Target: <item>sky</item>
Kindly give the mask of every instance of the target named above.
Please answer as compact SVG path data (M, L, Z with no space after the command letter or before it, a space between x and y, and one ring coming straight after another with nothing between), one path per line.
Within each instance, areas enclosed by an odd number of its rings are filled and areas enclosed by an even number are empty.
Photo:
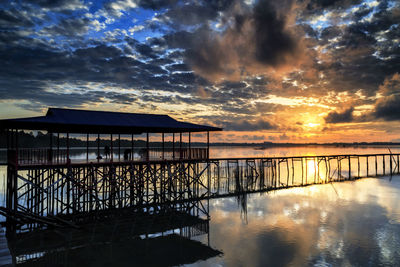
M400 141L400 1L350 0L190 0L186 1L170 0L87 1L83 0L0 1L0 119L42 115L50 107L145 113L167 114L176 119L225 128L223 132L215 133L212 141L231 142L339 142Z

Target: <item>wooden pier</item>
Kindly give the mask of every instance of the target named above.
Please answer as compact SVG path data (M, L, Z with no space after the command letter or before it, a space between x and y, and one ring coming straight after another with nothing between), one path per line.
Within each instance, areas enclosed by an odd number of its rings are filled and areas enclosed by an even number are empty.
M291 157L239 158L148 161L127 161L104 163L87 163L40 165L23 165L16 169L9 165L7 198L9 207L0 211L21 226L27 223L57 225L78 224L87 220L93 220L106 217L110 214L124 211L153 213L170 208L176 210L183 207L183 203L239 194L272 190L323 183L354 180L360 178L399 174L399 154L371 154L367 155L335 155ZM196 205L203 205L199 201Z
M18 230L58 226L79 227L79 225L120 215L125 216L132 214L159 214L165 211L186 212L193 206L197 207L197 213L191 212L190 216L208 218L204 201L213 198L323 183L352 180L365 177L399 174L399 154L334 155L283 157L233 158L209 158L209 131L217 131L222 129L212 127L175 121L167 116L88 111L50 109L46 116L40 117L0 121L0 128L7 131L8 151L6 197L6 207L0 207L0 214L7 217L7 226ZM110 137L110 156L105 160L89 159L89 147L87 147L86 160L71 160L68 135L72 131L79 133L84 133L88 144L89 134L107 133ZM18 129L43 129L50 133L49 147L40 150L18 147ZM146 132L146 146L144 155L138 159L126 153L121 158L120 134L129 134L133 153L133 135ZM206 132L207 146L200 148L192 147L190 132ZM149 133L162 133L162 148L152 152L149 140ZM55 141L52 134L57 131L66 131L67 145L65 149L59 146L59 133ZM172 133L173 139L172 148L168 151L164 146L164 133ZM182 132L188 132L188 147L183 147ZM118 146L114 147L113 134L119 136ZM175 143L175 133L179 133L179 143ZM113 157L113 149L119 152Z

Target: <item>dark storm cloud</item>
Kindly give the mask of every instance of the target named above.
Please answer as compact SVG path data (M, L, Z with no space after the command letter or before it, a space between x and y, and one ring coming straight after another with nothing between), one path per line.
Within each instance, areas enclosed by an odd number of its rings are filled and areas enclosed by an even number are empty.
M87 18L74 18L72 19L66 19L61 21L57 24L53 26L44 28L43 31L45 34L54 35L61 35L66 36L73 37L84 34L88 31L90 22L91 21Z
M193 32L181 31L166 35L164 38L169 46L173 48L181 48L185 49L185 58L189 65L201 75L212 79L214 76L221 75L241 75L253 68L255 64L259 64L269 66L279 66L286 63L291 59L296 58L299 50L297 37L286 26L288 18L286 13L276 8L280 5L274 5L269 1L262 0L257 2L257 4L251 9L238 4L224 13L226 15L221 20L226 23L221 26L227 28L221 32L216 31L207 24L204 24Z
M18 80L10 80L6 81L0 81L0 97L3 101L9 99L23 100L27 100L30 106L29 110L39 110L47 106L57 106L78 107L84 104L92 103L96 103L100 101L100 97L93 92L79 93L48 92L43 90L43 87L50 86L44 82L30 81L30 84L23 82L18 82ZM18 90L13 90L13 88L18 88ZM33 107L36 106L36 109Z
M178 1L179 0L141 0L137 1L138 6L149 9L157 10L175 5Z
M376 106L375 107L374 115L379 119L383 119L387 121L389 121L400 120L400 95L394 95L387 97L377 102Z
M219 16L220 12L225 11L231 7L239 1L231 0L214 0L210 1L199 1L191 3L182 4L182 3L175 5L170 5L168 10L164 13L160 14L158 17L159 20L173 28L178 29L184 28L185 26L200 25L210 22L214 20ZM152 27L151 23L149 27ZM154 25L154 27L158 27Z
M179 71L182 72L186 72L191 71L190 67L186 64L181 63L179 64L172 64L168 66L167 65L167 69L171 72L175 72Z
M330 55L332 60L316 65L315 68L325 74L324 80L329 81L331 86L337 91L342 91L355 92L361 89L365 95L374 96L377 91L380 84L382 84L386 77L389 77L400 70L400 48L391 41L399 37L400 32L398 22L400 18L400 13L398 8L387 9L387 1L382 1L375 9L374 13L370 14L370 10L363 15L369 14L370 18L360 17L352 17L353 23L342 27L334 26L326 28L322 31L317 41L322 45L327 45L327 51ZM336 38L336 42L331 41Z
M396 73L391 77L385 80L383 84L379 88L378 93L382 96L377 99L373 113L374 116L378 119L382 119L388 121L400 120L400 74Z
M266 130L277 129L277 127L269 122L261 119L260 120L254 121L243 120L235 121L227 121L218 123L216 123L221 125L225 130L242 131L255 131Z
M256 50L255 55L257 60L265 64L272 65L279 65L285 59L284 55L296 53L297 45L295 37L285 29L286 17L283 15L278 13L270 3L270 1L264 0L260 0L254 8L251 19L254 23L255 31L255 38L254 38Z
M15 29L21 27L30 27L34 26L34 24L32 18L25 13L18 10L14 8L8 9L10 10L4 9L0 10L0 28L3 30L10 30Z
M61 10L59 11L65 10L69 10L80 9L84 7L84 3L79 0L30 0L26 2L35 4L40 6L41 7L56 10Z
M155 74L167 74L167 70L162 69L158 64L145 63L123 55L121 50L115 47L102 45L78 50L72 53L36 48L16 47L12 49L0 50L2 61L0 68L0 79L9 82L1 84L0 93L1 99L31 99L42 100L47 103L57 93L49 94L43 91L50 87L52 83L77 83L96 82L128 88L158 89L174 91L183 89L176 84L185 85L194 81L196 77L181 74L154 77ZM86 94L87 96L74 97L77 102L86 103L92 96L93 102L101 100L101 96ZM124 96L115 95L103 95L121 103L128 103L132 98L128 99ZM67 99L63 92L59 92L61 102ZM167 80L171 81L169 86Z
M173 25L178 26L182 24L185 25L193 25L203 23L208 20L214 19L218 15L218 10L214 9L210 6L204 5L185 5L172 9L168 10L164 15Z
M312 11L330 8L335 9L345 9L351 6L360 4L363 0L310 0L307 6L308 11Z
M355 108L351 107L342 112L338 112L334 111L328 114L325 118L326 123L345 123L352 122L354 118L353 117L353 113L354 109Z
M139 43L135 45L135 47L136 51L140 53L139 54L145 58L145 59L150 58L154 59L158 57L156 52L149 46L146 44L141 44Z

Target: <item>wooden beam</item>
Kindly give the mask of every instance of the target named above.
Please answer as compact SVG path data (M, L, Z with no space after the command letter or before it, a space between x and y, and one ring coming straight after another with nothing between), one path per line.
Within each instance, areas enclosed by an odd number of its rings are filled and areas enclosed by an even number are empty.
M209 159L209 147L210 149L209 140L210 140L209 131L207 131L207 159Z
M147 131L146 136L146 161L149 161L149 134Z
M188 156L190 160L191 158L191 132L189 132L188 134L189 148L189 152L188 150L189 155Z
M99 163L100 157L100 134L98 134L97 137L97 160Z
M66 144L67 142L66 146L67 144L67 162L69 165L70 162L69 151L70 153L69 148L69 134L67 131L67 139Z
M182 132L180 132L180 146L179 144L180 154L179 152L180 156L179 158L182 159Z
M162 158L164 161L165 157L165 153L164 155L165 152L164 141L165 143L164 134L163 132L162 135Z
M135 135L131 134L131 160L134 160L134 136Z
M171 158L175 159L175 133L173 133L173 139L172 143L173 157Z
M89 135L87 132L86 141L86 160L88 163L89 159L89 155L88 157L89 151Z
M113 160L113 134L111 134L110 137L111 144L110 155L110 159L112 163Z

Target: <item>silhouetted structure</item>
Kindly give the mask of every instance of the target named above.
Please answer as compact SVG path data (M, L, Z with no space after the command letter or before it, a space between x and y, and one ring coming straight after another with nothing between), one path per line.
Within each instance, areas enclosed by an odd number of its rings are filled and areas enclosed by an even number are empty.
M177 121L166 115L141 114L50 108L45 116L16 119L0 120L0 129L7 132L7 186L6 207L1 209L12 224L21 227L26 224L51 225L79 223L86 218L97 218L100 211L111 211L115 209L130 209L136 211L153 211L165 203L174 204L195 197L200 197L200 187L208 188L200 178L199 172L203 173L207 167L203 170L196 169L196 163L207 161L209 157L209 132L223 130L219 128ZM69 137L71 133L78 134L86 134L86 143L89 144L90 134L97 134L97 159L89 161L89 146L86 147L86 160L75 160L70 157ZM18 130L40 130L50 132L49 147L29 149L20 148L18 142ZM146 147L140 158L134 159L134 135L146 134ZM191 132L206 132L207 148L191 148ZM162 134L162 149L152 150L149 145L150 133ZM105 148L106 160L100 158L100 134L110 134L110 146ZM121 160L121 135L129 135L131 140L130 153L126 152ZM164 145L164 133L172 134L173 144L172 150L166 151ZM65 149L59 146L60 133L66 134L67 143ZM188 147L182 147L182 133L188 133ZM118 135L118 146L114 147L113 136ZM179 134L179 142L176 148L175 134ZM115 151L118 156L114 157Z
M62 129L67 129L59 122L69 114L91 114L91 112L56 110L49 114L47 119L28 119L0 121L3 128L8 129L9 137L6 207L0 207L0 213L6 216L10 226L21 228L35 228L45 226L75 226L90 221L106 218L125 211L140 213L156 214L167 207L180 207L188 202L205 200L216 197L233 196L312 184L351 180L363 177L400 173L399 154L343 155L308 156L290 157L230 158L211 159L207 148L191 148L189 135L189 148L174 148L173 153L166 157L164 147L156 151L160 156L150 157L149 134L146 135L147 143L143 157L138 160L132 158L113 160L113 149L111 141L111 160L82 161L70 161L68 147L64 160L57 148L55 158L52 143L46 151L36 157L29 156L27 161L18 145L16 130L6 128L27 123L34 129L37 120L42 121L38 124L48 130L54 130L57 124ZM157 126L146 130L179 131L181 145L181 131L221 130L216 128L172 121L169 117L162 117L160 124L165 118L171 128ZM111 138L116 126L110 121L110 127L95 125L77 127L79 120L74 124L68 119L70 129L94 130L109 129ZM118 129L122 132L135 129L124 124ZM245 205L246 201L243 197L241 202ZM108 117L107 111L103 116Z

